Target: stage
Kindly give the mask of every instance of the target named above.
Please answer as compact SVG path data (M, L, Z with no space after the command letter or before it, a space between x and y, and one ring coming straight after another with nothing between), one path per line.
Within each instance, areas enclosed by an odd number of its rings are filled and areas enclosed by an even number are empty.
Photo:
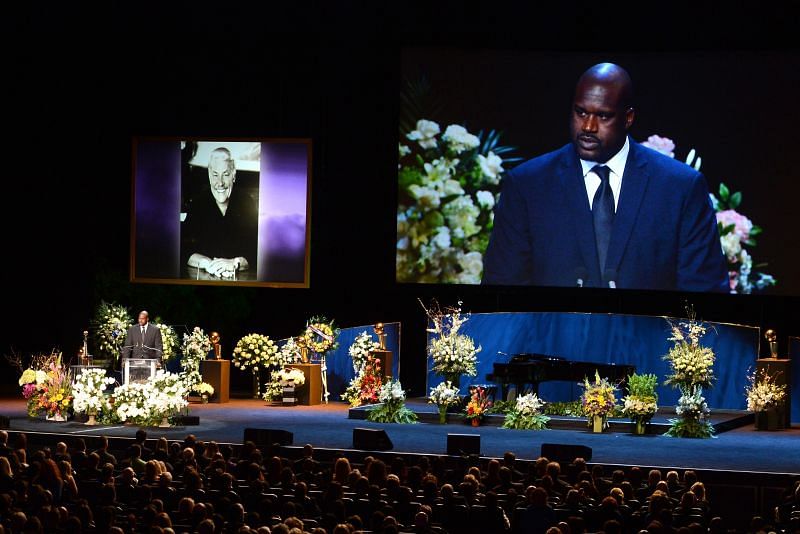
M288 430L294 434L294 445L313 444L319 448L351 449L353 428L384 428L393 442L395 452L444 454L447 433L479 434L481 438L481 452L483 456L498 457L507 451L514 451L520 459L536 459L542 443L581 444L593 448L592 463L687 468L714 470L800 474L800 426L794 424L793 429L775 432L758 432L750 424L721 433L716 438L703 440L671 438L661 435L636 436L619 432L593 434L582 428L535 431L507 430L489 425L476 428L463 424L420 423L412 425L380 424L348 418L348 406L341 402L309 407L273 407L254 399L234 399L225 404L191 404L189 414L199 416L200 424L196 426L147 429L150 438L164 436L176 441L191 433L201 439L229 443L241 443L244 427ZM5 398L0 401L0 414L10 417L10 430L54 434L53 445L58 439L105 435L117 437L133 437L136 426L91 427L75 422L57 423L27 418L24 399L18 398Z

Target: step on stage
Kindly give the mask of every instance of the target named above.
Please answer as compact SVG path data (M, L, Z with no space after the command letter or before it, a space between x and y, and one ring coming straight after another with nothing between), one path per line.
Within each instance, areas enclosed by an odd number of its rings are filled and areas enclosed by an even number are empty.
M245 428L285 430L293 434L294 446L311 443L320 448L353 449L353 428L384 429L393 443L393 452L445 454L448 433L480 435L480 451L483 456L500 457L507 451L514 451L519 459L535 459L540 455L542 443L581 445L592 448L592 463L719 470L800 474L800 457L797 453L800 442L800 426L777 432L758 432L751 423L721 432L714 439L689 439L671 438L657 433L641 436L626 433L630 426L624 421L612 426L612 431L599 434L589 432L583 419L568 421L571 428L563 429L554 420L553 429L536 431L502 429L492 424L475 428L463 423L441 424L423 422L434 416L434 406L411 400L412 408L428 411L420 424L405 425L372 423L362 419L349 419L349 406L340 402L309 407L274 407L253 399L233 399L227 404L191 404L190 414L199 417L199 425L167 428L147 428L149 439L164 436L171 440L181 440L190 433L202 440L241 444ZM71 421L60 423L29 419L26 414L25 400L18 398L0 400L0 414L10 418L10 431L27 431L30 440L53 442L82 437L91 445L91 437L104 436L132 438L138 428L129 426L92 427ZM732 415L713 419L717 425L731 420L741 424L741 415Z

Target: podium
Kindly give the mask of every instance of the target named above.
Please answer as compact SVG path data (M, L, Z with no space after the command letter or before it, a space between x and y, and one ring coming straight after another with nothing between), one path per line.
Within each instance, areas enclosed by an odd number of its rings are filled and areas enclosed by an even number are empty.
M791 428L791 405L792 401L791 392L792 372L790 359L770 358L761 358L756 360L756 369L758 373L765 372L771 376L775 376L775 383L778 385L786 385L786 399L782 406L778 407L778 429Z
M149 358L122 358L123 368L123 384L134 383L144 383L156 374L156 369L158 360Z
M230 364L230 360L222 359L208 359L200 361L200 371L204 382L210 384L214 389L214 394L209 401L213 403L225 403L229 402Z
M318 405L322 403L322 389L321 364L317 363L295 363L288 366L302 371L305 377L305 383L301 387L296 387L295 396L297 404L307 406Z

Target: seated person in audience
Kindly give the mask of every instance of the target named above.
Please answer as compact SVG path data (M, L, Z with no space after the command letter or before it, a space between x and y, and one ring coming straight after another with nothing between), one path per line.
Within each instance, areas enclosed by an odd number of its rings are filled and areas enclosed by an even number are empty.
M108 436L100 436L100 445L97 450L93 451L100 457L100 465L105 465L103 464L109 463L116 466L117 460L115 456L108 451L109 445Z

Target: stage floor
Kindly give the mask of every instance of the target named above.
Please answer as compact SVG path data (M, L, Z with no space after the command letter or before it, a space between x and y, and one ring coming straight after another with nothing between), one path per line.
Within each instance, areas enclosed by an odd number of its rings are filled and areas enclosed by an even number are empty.
M800 426L777 432L759 432L749 425L722 433L717 438L704 440L670 438L662 435L636 436L618 432L598 434L578 429L533 431L507 430L492 426L472 427L465 424L449 424L445 425L422 423L411 425L380 424L348 418L348 405L339 402L311 407L272 407L259 400L234 399L228 404L192 404L189 413L200 417L200 425L165 429L157 428L147 429L150 439L164 435L170 439L181 439L189 433L196 435L198 439L241 444L244 427L281 429L293 432L295 446L310 442L317 447L347 449L352 448L352 428L384 428L393 442L395 451L434 454L445 454L447 433L477 434L481 436L481 453L485 456L499 457L508 450L514 451L520 459L536 459L542 443L580 444L593 448L592 463L639 465L647 466L800 474ZM24 399L0 399L0 414L10 417L10 429L28 432L43 432L74 436L99 436L133 437L136 428L130 426L90 427L74 422L59 423L28 419Z

